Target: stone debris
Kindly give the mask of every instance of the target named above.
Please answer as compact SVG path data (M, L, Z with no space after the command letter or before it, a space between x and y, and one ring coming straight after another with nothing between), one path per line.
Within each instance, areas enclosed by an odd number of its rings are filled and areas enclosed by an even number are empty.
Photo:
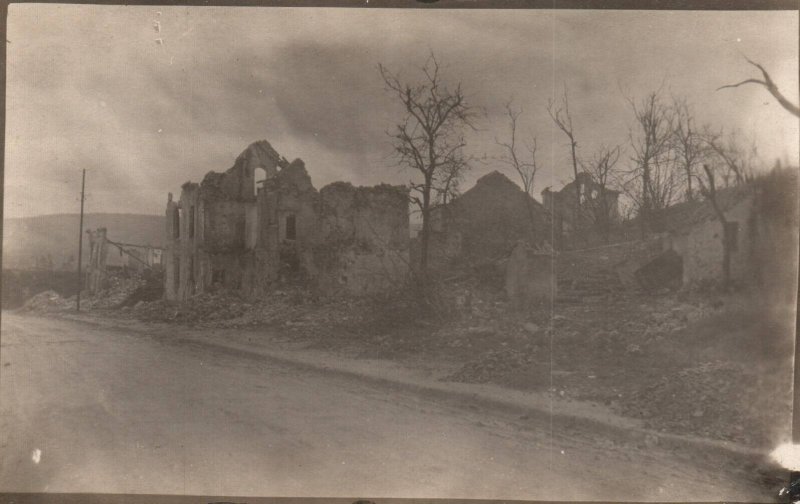
M56 292L51 290L48 290L35 295L26 301L20 309L21 311L44 312L51 312L60 311L68 309L75 309L75 304L74 297L66 299Z
M471 361L465 364L456 372L446 378L447 380L457 382L482 383L493 382L497 374L501 372L505 373L510 371L522 369L529 367L533 364L533 356L529 356L522 352L509 349L502 349L504 350L491 351L483 355L480 359Z
M752 386L758 378L743 365L729 362L713 361L699 364L683 370L671 376L664 376L655 383L635 392L620 403L619 411L626 415L644 419L646 426L676 432L685 432L700 436L734 441L746 444L767 444L771 440L765 435L761 419L750 414L758 393ZM779 411L772 411L772 415L777 415Z
M94 294L84 291L81 297L81 310L106 310L132 306L140 301L150 301L161 298L163 294L162 278L156 274L149 273L145 275L135 272L127 272L127 273L107 275L104 288ZM65 299L55 291L49 290L35 295L25 302L21 309L25 311L42 312L52 312L76 310L76 295Z
M488 383L520 390L548 392L558 398L604 403L617 414L641 419L648 428L664 432L695 435L761 446L781 437L773 418L788 418L791 413L791 383L779 381L787 373L741 359L748 352L732 346L753 340L753 319L742 315L750 301L742 297L683 292L647 293L614 290L600 297L584 297L580 303L558 302L535 305L523 313L511 308L501 284L495 287L467 271L442 284L431 301L432 311L423 312L410 289L379 296L323 297L302 286L284 287L254 299L222 289L193 296L181 303L147 299L134 295L143 289L136 279L114 282L103 300L88 299L85 306L117 317L216 328L273 328L273 333L304 346L364 357L416 362L421 359L432 361L447 369L445 380L469 383ZM26 310L51 311L74 309L74 298L64 299L52 291L35 296L26 303ZM721 326L736 316L727 332ZM108 306L124 306L124 310L104 310Z

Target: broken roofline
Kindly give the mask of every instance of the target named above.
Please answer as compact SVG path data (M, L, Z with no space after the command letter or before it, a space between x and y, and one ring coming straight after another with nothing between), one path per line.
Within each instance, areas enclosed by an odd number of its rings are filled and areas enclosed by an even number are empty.
M684 232L697 225L712 220L717 220L718 218L711 201L706 197L692 201L684 201L653 211L655 217L662 220L662 225L665 231L674 232ZM755 196L754 188L750 183L745 185L722 188L717 193L717 202L724 214L728 212L747 199ZM640 223L641 216L637 216L629 222Z
M541 191L542 193L561 194L570 189L580 182L592 184L597 189L601 188L609 195L618 194L616 195L622 194L622 192L603 185L597 182L592 174L588 172L579 172L577 180L573 179L566 183L558 190L553 190L551 186L547 186Z
M446 203L436 202L432 202L430 206L431 211L444 208L449 207L470 194L474 191L484 187L492 186L497 187L501 185L512 189L514 195L517 193L521 196L526 196L534 205L537 210L544 210L543 204L537 200L533 195L527 193L515 182L503 173L497 170L493 170L479 178L473 186L462 193L455 196Z
M310 190L315 192L334 190L348 186L359 192L364 190L393 192L406 198L408 197L408 188L403 185L393 185L382 183L372 186L353 186L350 182L342 181L333 182L325 186L319 191L314 187L305 167L303 159L297 158L290 162L276 151L267 140L261 140L252 143L237 156L233 166L223 172L211 171L207 172L200 184L188 180L180 187L185 190L199 189L209 193L215 193L225 199L238 200L250 200L255 198L256 194L255 184L262 184L271 179L276 179L280 182L280 175L306 177ZM266 176L260 180L256 180L255 173L259 169L266 171ZM252 177L253 185L243 183L243 179L250 180Z

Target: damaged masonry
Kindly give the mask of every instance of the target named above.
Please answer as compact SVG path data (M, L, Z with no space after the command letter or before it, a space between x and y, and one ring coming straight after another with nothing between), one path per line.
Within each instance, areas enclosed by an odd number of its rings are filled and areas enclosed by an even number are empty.
M335 182L316 191L301 159L289 162L263 140L252 144L239 155L232 167L223 173L208 172L200 184L188 182L183 185L180 197L176 202L170 192L166 208L165 295L168 300L185 300L196 294L221 289L237 291L249 296L257 296L285 283L303 284L329 295L340 293L363 294L386 289L405 280L408 272L409 219L407 188L381 184L373 187L357 187L345 182Z

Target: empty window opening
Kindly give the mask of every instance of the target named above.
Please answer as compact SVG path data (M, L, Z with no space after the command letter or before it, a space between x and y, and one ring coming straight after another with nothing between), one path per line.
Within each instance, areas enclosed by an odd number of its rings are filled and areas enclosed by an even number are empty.
M262 167L255 168L253 173L254 189L254 196L257 196L259 188L262 187L267 177L266 170Z
M295 215L287 215L285 221L285 238L288 240L296 240L296 219Z

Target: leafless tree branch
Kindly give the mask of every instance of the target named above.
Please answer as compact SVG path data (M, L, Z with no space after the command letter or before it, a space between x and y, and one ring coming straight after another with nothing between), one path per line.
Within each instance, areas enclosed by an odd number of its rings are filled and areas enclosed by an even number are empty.
M800 108L796 105L790 102L779 90L777 86L773 81L767 71L759 64L750 60L749 58L745 58L747 62L760 70L764 79L762 80L752 78L744 80L735 84L723 85L716 89L718 90L729 88L735 88L747 84L755 84L760 85L766 88L780 104L784 108L795 116L800 117Z
M503 154L497 160L513 169L519 178L526 196L526 204L529 216L532 243L536 241L536 218L533 197L533 193L535 178L538 168L536 158L537 140L534 135L526 146L530 156L529 160L522 158L518 152L517 137L518 119L522 113L522 108L515 109L510 100L505 106L509 127L509 140L501 141L495 138L495 143L503 149Z
M430 210L437 201L445 204L457 193L458 183L469 166L470 157L464 154L466 143L462 133L465 128L475 129L473 121L476 116L475 109L468 104L460 83L453 90L445 84L441 71L442 67L432 51L421 69L422 79L415 83L406 82L379 63L378 69L389 94L393 95L404 108L405 114L391 134L394 150L400 165L418 172L419 179L409 184L410 190L417 194L409 199L419 207L422 217L422 232L420 262L421 278L425 278L427 268L430 237Z

